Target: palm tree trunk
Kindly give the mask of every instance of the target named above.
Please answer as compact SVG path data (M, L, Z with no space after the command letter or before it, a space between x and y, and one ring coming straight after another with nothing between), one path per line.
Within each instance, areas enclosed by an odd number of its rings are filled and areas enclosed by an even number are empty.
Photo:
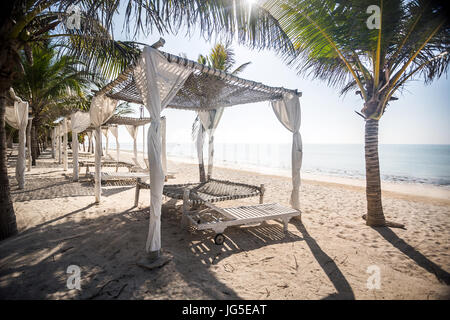
M13 140L14 132L15 131L11 130L7 137L7 148L11 148L12 150L13 146ZM6 130L5 133L6 135Z
M368 119L365 125L365 152L366 174L366 187L367 209L367 215L363 216L368 226L377 227L386 226L391 227L404 228L403 224L387 221L384 216L382 204L382 197L380 173L378 149L378 120Z
M36 121L34 118L33 120L31 132L31 148L32 162L32 166L35 166L36 164L36 160L38 156L38 143L37 136Z
M367 216L366 223L370 226L384 226L386 222L383 212L381 193L381 187L378 150L378 120L367 119L365 126L365 152L366 174L366 187L367 209Z
M10 193L10 187L7 173L6 152L6 139L5 122L4 118L5 116L6 98L5 98L8 93L8 86L2 86L0 93L0 241L14 235L18 232L17 230L16 219Z

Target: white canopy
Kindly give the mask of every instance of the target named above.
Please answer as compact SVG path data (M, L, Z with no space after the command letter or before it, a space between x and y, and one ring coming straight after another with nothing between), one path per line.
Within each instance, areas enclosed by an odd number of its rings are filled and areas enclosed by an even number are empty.
M213 139L214 133L223 111L223 107L239 104L261 101L277 101L273 103L273 108L279 119L287 129L293 132L293 145L292 168L293 190L291 196L291 202L294 208L299 208L298 193L300 182L300 171L302 151L299 129L300 125L300 114L299 93L295 90L270 87L254 82L238 78L225 72L200 65L192 61L161 52L151 47L145 47L136 65L128 68L115 80L103 88L97 93L99 98L105 99L103 95L113 98L138 103L143 103L149 112L151 119L147 142L150 171L150 208L149 231L146 244L146 252L159 252L161 245L160 222L162 195L164 180L161 139L162 124L160 118L160 113L166 106L197 111L208 110L213 112L199 113L203 126L209 130L210 140L210 162L209 174L212 174L213 154ZM198 93L192 90L201 75L205 76L205 82L211 80L218 92L213 100L204 101L202 92ZM191 79L189 85L183 86L188 83L187 79ZM136 89L140 94L136 94Z

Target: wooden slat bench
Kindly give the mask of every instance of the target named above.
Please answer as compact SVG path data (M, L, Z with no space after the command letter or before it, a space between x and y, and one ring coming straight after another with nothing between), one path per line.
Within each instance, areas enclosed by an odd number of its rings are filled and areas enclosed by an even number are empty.
M224 238L223 233L227 227L241 225L260 223L270 220L281 220L284 226L284 232L287 232L289 221L294 217L300 215L300 212L294 209L275 203L267 203L269 204L264 204L241 206L226 208L220 208L213 205L208 205L206 210L195 211L191 212L187 211L184 214L191 224L195 226L199 230L203 230L210 229L216 233L214 240L217 245L223 244Z
M134 167L132 164L120 161L118 162L111 160L102 160L101 166L104 167L111 167L116 168L116 172L117 172L119 167L123 167L127 168L130 173L133 167ZM86 175L90 174L89 173L89 167L95 167L95 161L91 161L81 160L83 161L79 161L79 169L81 172L81 167L86 167Z
M101 180L102 182L111 181L120 181L125 182L130 181L129 185L130 184L135 184L137 179L144 179L149 177L149 173L127 172L101 172ZM94 173L89 173L88 175L90 176L91 180L95 179L94 175L96 174Z

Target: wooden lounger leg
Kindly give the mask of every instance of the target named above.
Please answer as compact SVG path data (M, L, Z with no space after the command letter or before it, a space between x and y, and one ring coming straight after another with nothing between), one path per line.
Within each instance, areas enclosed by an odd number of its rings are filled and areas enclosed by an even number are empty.
M282 218L283 226L283 231L286 235L288 232L288 224L291 219L290 217L286 218Z
M140 188L140 183L141 179L139 178L136 179L136 184L135 197L134 206L137 207L139 202Z
M263 204L264 200L264 195L265 191L264 184L261 184L260 188L261 188L260 198L259 203L262 204Z

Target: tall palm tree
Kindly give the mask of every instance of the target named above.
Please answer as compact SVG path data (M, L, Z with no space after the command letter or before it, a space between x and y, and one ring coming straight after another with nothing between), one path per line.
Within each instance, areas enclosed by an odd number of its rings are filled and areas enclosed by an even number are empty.
M226 44L218 43L211 49L211 51L208 55L204 56L200 54L197 61L201 64L236 75L243 71L251 62L243 63L232 71L231 71L235 64L235 54L229 43ZM197 115L192 126L192 138L196 140L200 134L203 137L207 129L201 124L199 116ZM201 148L199 158L199 172L200 182L206 182L206 177L203 156L203 150ZM195 88L203 91L203 94L215 94L215 92L208 93L210 90L207 83L200 79L195 87Z
M358 0L336 1L314 0L292 0L278 1L270 0L265 2L264 7L279 21L280 25L292 41L296 51L294 56L288 58L288 62L297 69L300 74L305 73L321 80L325 80L331 85L340 87L343 94L353 90L362 97L363 103L362 111L357 113L365 120L365 152L367 215L363 216L368 226L380 226L403 227L399 224L387 221L384 216L382 204L378 147L378 124L388 105L397 99L394 95L403 89L410 80L422 78L427 84L447 73L450 44L450 29L448 17L448 5L445 1L415 0ZM379 20L376 12L378 8L380 13Z
M17 0L3 2L0 14L0 240L17 233L14 211L11 200L6 163L4 117L7 94L14 81L23 70L20 61L20 51L24 51L30 63L32 63L32 47L50 37L67 45L67 50L84 62L89 71L96 70L107 78L112 78L138 57L137 44L133 42L115 41L111 35L114 14L118 13L118 9L121 3L126 3L124 26L127 32L135 36L142 31L147 35L154 30L160 33L177 31L183 23L191 31L198 25L207 39L214 34L222 34L229 40L237 36L240 42L262 48L281 48L285 53L293 49L289 40L279 26L277 21L266 11L258 7L250 8L246 0L200 1L194 0L178 0L174 1L156 0L131 0L127 1L111 0ZM77 24L78 16L81 23Z
M78 103L80 99L84 99L83 95L89 83L87 75L84 71L79 71L80 61L66 55L58 55L57 46L45 40L41 46L35 46L32 50L33 64L31 64L23 54L21 63L24 70L23 74L17 78L13 85L16 93L23 99L28 102L32 110L33 117L31 133L31 142L32 164L35 165L36 160L39 155L38 140L38 136L43 136L48 137L43 122L52 122L63 113Z

